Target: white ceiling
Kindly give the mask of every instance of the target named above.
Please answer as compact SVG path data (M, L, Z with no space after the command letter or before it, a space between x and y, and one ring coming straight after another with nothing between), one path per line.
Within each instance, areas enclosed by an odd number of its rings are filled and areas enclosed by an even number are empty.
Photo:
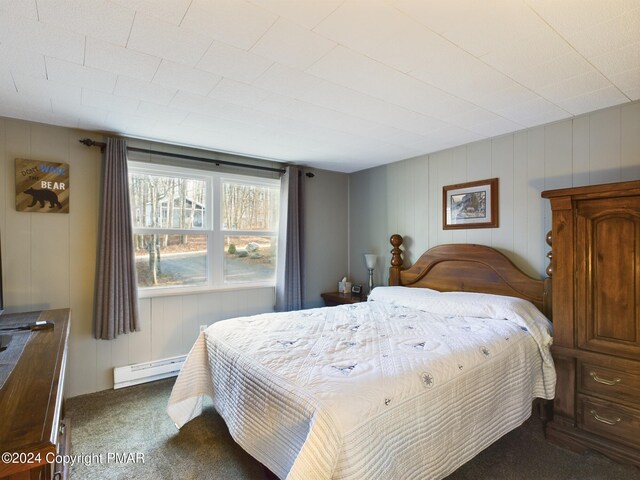
M0 0L0 115L292 162L338 171L350 172L640 99L640 0L122 0Z

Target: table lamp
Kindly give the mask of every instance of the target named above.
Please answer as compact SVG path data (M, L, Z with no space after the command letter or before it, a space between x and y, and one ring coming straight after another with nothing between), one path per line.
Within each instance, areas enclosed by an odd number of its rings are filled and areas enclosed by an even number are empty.
M366 265L368 269L369 277L369 292L368 292L370 295L373 288L373 272L377 259L377 255L373 254L364 254Z

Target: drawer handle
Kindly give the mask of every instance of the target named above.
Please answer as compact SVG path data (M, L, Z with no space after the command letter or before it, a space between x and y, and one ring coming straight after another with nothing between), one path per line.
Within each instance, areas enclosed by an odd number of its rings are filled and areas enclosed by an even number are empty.
M621 421L621 420L620 416L614 419L609 419L598 415L596 411L595 410L591 410L590 412L596 420L602 423L604 423L608 425L615 425Z
M592 371L591 370L590 375L596 382L607 385L611 386L615 385L621 381L621 379L616 377L612 380L605 379L598 376L596 372Z

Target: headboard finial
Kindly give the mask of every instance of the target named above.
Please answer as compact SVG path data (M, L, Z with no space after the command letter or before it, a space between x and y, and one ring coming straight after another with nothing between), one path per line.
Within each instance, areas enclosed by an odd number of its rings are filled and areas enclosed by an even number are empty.
M392 266L402 266L403 262L401 255L402 251L400 248L403 242L403 238L400 234L395 234L390 237L390 242L393 247L391 251L392 256L391 263Z
M553 254L551 249L546 255L549 261L549 264L546 269L546 272L549 277L552 277L553 271L552 267L553 261L552 263ZM546 242L551 248L552 246L552 231L549 231L546 236Z
M403 260L401 255L403 250L399 249L403 242L403 237L398 234L393 234L390 238L390 242L392 246L391 255L391 264L389 276L389 285L400 285L400 271L402 270Z

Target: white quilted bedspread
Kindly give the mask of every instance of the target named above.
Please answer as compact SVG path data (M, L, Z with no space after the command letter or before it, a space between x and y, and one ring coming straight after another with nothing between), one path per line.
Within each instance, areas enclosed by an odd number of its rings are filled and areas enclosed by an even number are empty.
M210 395L237 443L282 478L306 480L387 478L392 479L442 478L508 431L520 425L530 414L532 398L554 398L555 373L548 348L551 342L549 322L529 302L487 295L433 293L422 298L402 299L402 295L359 304L239 318L215 323L199 336L177 380L167 410L178 427L201 413L202 395Z

